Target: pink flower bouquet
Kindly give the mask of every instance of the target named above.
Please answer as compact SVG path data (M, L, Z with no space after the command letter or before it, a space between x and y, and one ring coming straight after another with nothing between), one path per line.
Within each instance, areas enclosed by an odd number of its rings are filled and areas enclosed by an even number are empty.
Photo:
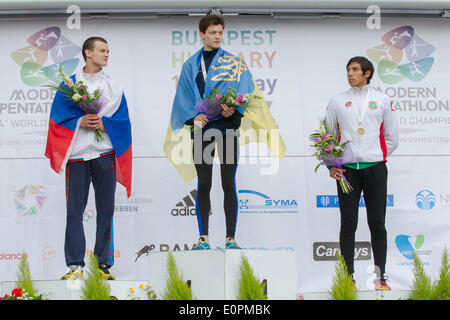
M83 111L88 114L98 114L103 106L103 99L101 99L101 93L99 89L95 90L93 93L89 93L87 87L82 80L78 81L75 84L72 79L62 71L61 64L59 68L60 75L69 90L59 86L59 84L51 82L51 83L44 86L61 92L69 99L78 104ZM97 141L101 141L104 140L104 136L100 130L96 129L95 132Z
M223 111L222 104L225 104L230 107L234 107L241 106L245 109L252 98L253 99L261 99L261 97L255 95L249 94L236 94L236 89L229 87L228 91L223 95L221 95L216 87L212 90L212 94L205 100L200 101L196 103L195 108L197 112L201 113L205 113L209 119L219 116Z
M320 162L315 169L316 173L320 165L342 168L343 165L350 163L354 161L354 156L348 141L342 144L340 143L339 139L329 132L326 126L325 120L320 121L320 128L310 135L310 139L314 144L311 146L316 150L314 155ZM338 180L343 192L347 194L353 189L347 180L344 175Z

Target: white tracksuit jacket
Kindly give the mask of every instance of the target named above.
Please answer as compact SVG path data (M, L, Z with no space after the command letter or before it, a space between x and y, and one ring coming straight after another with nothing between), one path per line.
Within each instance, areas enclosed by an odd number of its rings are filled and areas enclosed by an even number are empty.
M332 134L336 135L339 128L341 136L341 144L350 140L350 145L355 158L354 162L373 162L386 161L387 156L391 155L397 147L399 143L399 138L398 125L392 104L388 96L372 87L368 85L361 89L353 87L331 98L328 104L325 120ZM364 108L368 108L362 118L361 126L365 128L366 132L364 136L360 136L355 132L359 126L359 122L357 116L352 108L359 106L360 110L359 114L362 114L362 105L365 101L367 91L369 98Z

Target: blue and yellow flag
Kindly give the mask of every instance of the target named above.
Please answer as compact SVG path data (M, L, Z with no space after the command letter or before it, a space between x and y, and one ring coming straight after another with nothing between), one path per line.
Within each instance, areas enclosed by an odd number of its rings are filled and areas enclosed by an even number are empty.
M284 156L286 148L273 118L266 103L247 66L242 59L219 48L208 70L205 86L204 97L211 95L212 90L216 87L222 96L228 91L229 87L235 89L237 94L250 94L261 97L261 99L252 99L245 109L240 106L235 109L244 115L240 128L240 146L251 142L266 143L271 151L280 158ZM199 71L203 47L187 60L183 65L172 108L171 117L163 149L168 158L186 182L188 182L197 176L192 156L192 142L190 132L190 126L185 125L186 121L195 117L199 113L195 109L196 103L202 100L195 79ZM220 116L209 121L217 120L223 116Z

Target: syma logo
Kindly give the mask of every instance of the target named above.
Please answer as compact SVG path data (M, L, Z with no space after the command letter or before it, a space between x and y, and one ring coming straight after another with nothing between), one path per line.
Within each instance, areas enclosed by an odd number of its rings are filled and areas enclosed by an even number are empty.
M63 36L59 27L49 27L39 31L32 35L27 40L28 46L16 50L11 53L11 58L21 67L20 74L23 83L33 87L41 85L49 80L58 83L62 81L59 72L59 65L61 64L63 71L67 74L72 74L78 65L79 59L74 57L81 53L81 48ZM50 64L44 66L50 54L51 60Z
M421 190L416 196L416 204L420 209L425 210L430 210L434 207L436 203L436 199L434 193L428 190Z
M383 44L371 48L366 51L371 60L378 64L377 73L382 82L386 84L395 84L406 78L414 82L419 82L428 74L434 62L434 58L429 56L435 51L435 47L428 43L416 34L413 27L409 26L402 26L387 32L382 38Z
M282 213L286 214L293 213L299 213L299 208L297 200L293 199L275 199L270 197L265 194L252 190L239 190L239 195L245 195L249 198L246 198L239 199L239 209L241 213L261 213L259 214L268 213L272 214L275 213Z
M27 185L21 189L14 192L14 202L16 207L16 211L19 216L33 216L38 215L41 211L47 197L44 191L44 187L42 185L36 186L31 185Z

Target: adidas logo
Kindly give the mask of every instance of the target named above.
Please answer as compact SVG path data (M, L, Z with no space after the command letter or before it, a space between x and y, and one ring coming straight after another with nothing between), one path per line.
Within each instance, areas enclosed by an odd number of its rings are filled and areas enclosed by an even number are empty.
M196 216L196 211L195 204L197 196L197 191L198 190L194 189L179 202L175 205L175 208L171 210L171 215L174 216ZM210 212L210 216L212 214L211 210Z

